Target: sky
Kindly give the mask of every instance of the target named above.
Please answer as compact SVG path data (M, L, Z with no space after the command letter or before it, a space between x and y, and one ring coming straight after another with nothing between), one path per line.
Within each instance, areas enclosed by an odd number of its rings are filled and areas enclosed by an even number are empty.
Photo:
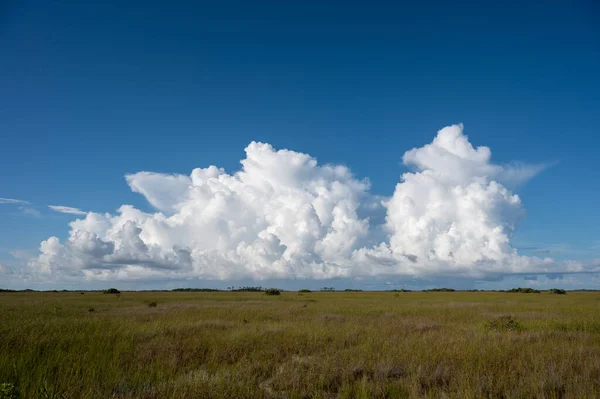
M117 288L137 289L247 285L277 286L286 289L327 287L367 289L450 287L492 289L520 286L600 289L600 214L598 210L600 158L600 8L595 1L467 2L390 3L340 2L140 2L10 1L0 4L0 288Z

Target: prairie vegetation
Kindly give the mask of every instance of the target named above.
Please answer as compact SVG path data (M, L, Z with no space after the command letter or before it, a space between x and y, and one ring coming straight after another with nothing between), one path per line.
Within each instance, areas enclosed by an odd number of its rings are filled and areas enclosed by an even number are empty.
M266 296L264 292L123 292L118 295L106 295L101 292L51 292L5 292L0 295L0 398L400 398L417 397L440 398L600 398L600 294L595 292L570 292L566 295L522 295L499 292L307 292L298 295L295 291Z

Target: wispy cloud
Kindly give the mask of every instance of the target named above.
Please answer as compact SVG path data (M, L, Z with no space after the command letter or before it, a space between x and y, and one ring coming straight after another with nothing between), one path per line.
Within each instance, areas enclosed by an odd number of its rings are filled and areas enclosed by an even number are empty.
M30 216L34 217L38 217L42 216L38 209L28 201L19 199L9 198L0 197L0 205L4 204L9 205L15 205L22 215Z
M12 249L7 252L14 258L20 260L27 260L36 256L37 255L35 250L29 249Z
M600 245L597 243L593 243L588 246L580 245L576 247L568 244L560 243L555 243L553 244L545 244L538 246L528 246L516 247L517 250L524 252L526 251L533 254L544 255L592 255L596 253L600 250Z
M35 208L28 206L20 206L19 209L22 213L28 216L36 217L40 217L42 216L39 210Z
M78 215L85 215L88 213L77 208L67 206L53 205L48 205L48 207L54 211L62 213Z
M0 204L29 204L29 202L24 200L15 199L9 198L4 198L0 197Z

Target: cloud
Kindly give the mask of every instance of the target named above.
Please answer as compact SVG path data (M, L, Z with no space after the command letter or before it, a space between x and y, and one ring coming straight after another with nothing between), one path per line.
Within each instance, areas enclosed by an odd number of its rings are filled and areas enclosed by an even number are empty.
M54 236L41 243L39 256L28 263L28 273L91 280L181 279L194 278L219 280L240 279L320 279L371 276L439 277L493 279L504 274L557 272L562 266L549 259L521 256L510 244L510 239L524 213L521 199L507 187L523 183L544 168L522 164L497 165L492 163L489 147L472 147L460 124L441 129L431 144L405 152L402 160L411 171L403 174L391 198L382 198L371 194L369 180L357 178L346 166L322 164L309 155L288 150L276 150L269 144L253 142L248 145L240 170L230 175L216 166L194 169L190 175L152 173L145 171L125 176L129 187L146 198L157 211L148 213L129 205L122 205L115 214L85 213L75 208L51 206L54 210L86 216L70 223L69 238L62 243Z
M516 161L506 165L498 165L491 163L491 150L485 146L474 148L469 141L467 136L463 134L463 124L447 126L439 131L433 142L420 148L415 148L405 153L402 159L405 165L414 167L417 171L435 175L450 184L459 184L484 179L488 181L495 181L504 185L515 185L524 183L553 164L537 164L531 165Z
M48 205L48 207L54 211L62 213L78 215L85 215L88 213L77 208L67 206L53 205Z
M19 209L24 215L35 217L41 217L41 213L35 208L28 206L20 206Z
M37 255L35 251L26 249L12 249L7 252L13 257L13 258L21 260L27 260Z
M5 198L0 198L0 204L29 204L29 202L27 201L17 199Z
M0 198L0 205L2 204L17 205L20 212L23 215L34 217L41 217L41 212L33 206L32 206L30 202L23 200L8 198Z

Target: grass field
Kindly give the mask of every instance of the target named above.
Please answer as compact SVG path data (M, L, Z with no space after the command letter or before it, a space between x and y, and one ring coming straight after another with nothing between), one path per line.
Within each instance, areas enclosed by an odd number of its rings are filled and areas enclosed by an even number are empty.
M0 293L0 370L1 398L310 398L442 397L463 398L600 398L600 292L571 292L566 295L476 292L430 293L357 292L307 293L285 292L278 296L239 292L192 293L170 292L125 292L117 296L98 293L52 293Z

